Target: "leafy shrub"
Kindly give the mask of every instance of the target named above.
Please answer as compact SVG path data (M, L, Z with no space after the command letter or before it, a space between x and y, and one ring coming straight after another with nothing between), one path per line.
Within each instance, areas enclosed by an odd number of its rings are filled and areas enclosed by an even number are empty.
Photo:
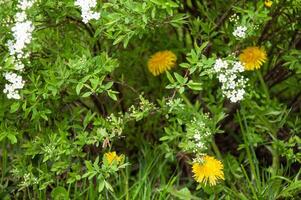
M269 0L249 1L131 0L68 0L64 1L50 0L1 0L0 5L0 55L1 88L0 121L1 164L0 199L216 199L299 199L301 191L300 172L301 91L299 86L301 78L300 56L301 46L300 26L301 1Z

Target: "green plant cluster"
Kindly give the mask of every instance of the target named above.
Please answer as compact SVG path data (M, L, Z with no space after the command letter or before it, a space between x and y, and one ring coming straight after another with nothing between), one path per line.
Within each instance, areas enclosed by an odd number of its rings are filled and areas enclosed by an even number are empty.
M271 7L265 5L265 0L250 1L246 0L98 0L94 11L100 12L100 19L82 22L81 9L74 4L75 0L36 0L31 8L25 12L34 26L31 42L25 47L30 56L22 61L25 65L23 71L18 72L23 78L25 87L20 90L21 99L8 99L4 91L6 81L5 73L14 71L15 59L9 52L7 41L13 39L12 28L16 22L15 17L20 0L0 0L0 195L0 199L137 199L141 200L154 199L231 199L248 200L301 199L301 162L301 60L301 0L274 0ZM242 50L252 45L265 48L267 59L260 69L241 72L248 79L243 100L234 103L225 97L214 66L218 58L224 58L232 62L237 61ZM195 182L191 169L194 159L205 154L216 157L223 163L225 180L213 186ZM158 76L153 76L147 69L148 60L155 52L169 50L177 56L177 63L174 68ZM237 38L232 33L238 25L247 27L246 38ZM106 155L110 151L120 155L121 161L110 162Z

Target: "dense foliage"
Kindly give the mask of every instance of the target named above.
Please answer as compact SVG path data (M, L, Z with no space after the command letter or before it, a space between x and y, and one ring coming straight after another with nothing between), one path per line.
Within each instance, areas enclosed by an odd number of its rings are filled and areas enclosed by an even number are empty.
M0 154L0 199L222 199L301 199L300 169L301 157L301 88L301 0L105 0L0 0L0 143L1 147Z

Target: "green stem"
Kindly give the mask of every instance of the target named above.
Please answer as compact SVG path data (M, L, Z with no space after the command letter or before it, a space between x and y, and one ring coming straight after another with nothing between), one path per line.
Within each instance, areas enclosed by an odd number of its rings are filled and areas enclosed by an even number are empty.
M213 137L211 141L213 142L211 142L212 148L217 157L221 160L222 158L220 151L218 147L215 142L214 138Z
M241 168L244 175L246 179L248 184L249 184L249 189L250 187L252 194L253 192L254 198L254 199L258 200L256 189L255 190L254 186L252 182L248 177L248 175L243 165L241 165Z
M27 191L29 199L32 199L29 188L27 186Z
M128 179L127 177L125 181L126 193L126 200L129 200L129 188Z
M272 175L277 175L278 170L280 166L280 161L278 152L275 146L276 145L272 145L272 147L268 146L265 147L271 152L272 156Z
M279 154L277 150L277 145L275 145L275 143L277 140L277 131L275 127L263 116L259 114L258 117L265 125L265 126L270 132L269 134L273 141L273 142L272 146L268 146L267 144L266 148L271 152L272 156L272 174L275 176L280 166Z
M239 123L241 130L241 134L242 132L243 139L245 146L247 157L250 165L251 171L252 174L254 179L257 181L258 179L257 180L257 175L255 165L253 161L252 155L251 153L251 149L248 147L251 146L246 144L250 144L249 141L247 130L245 132L241 117L239 112L237 112L237 115Z
M280 166L280 161L279 156L276 145L274 143L273 146L273 150L272 155L273 157L272 166L274 174L275 175L276 175Z
M267 86L265 82L261 73L261 71L257 70L256 72L262 87L264 91L267 98L270 99L269 91Z
M4 179L7 167L7 152L6 147L5 143L6 145L6 141L5 138L2 142L2 168L1 173L2 171L1 179L1 183L0 181L1 185L4 181Z
M180 93L180 95L185 102L189 107L193 107L193 106L188 98L186 97L184 93Z
M278 148L274 145L270 148L269 149L271 153L273 158L272 159L272 174L275 175L276 175L280 165L279 156L277 149ZM256 71L259 78L259 80L264 91L268 100L270 99L270 96L268 88L264 80L260 71L258 70ZM273 134L274 138L276 136L276 132L274 132Z

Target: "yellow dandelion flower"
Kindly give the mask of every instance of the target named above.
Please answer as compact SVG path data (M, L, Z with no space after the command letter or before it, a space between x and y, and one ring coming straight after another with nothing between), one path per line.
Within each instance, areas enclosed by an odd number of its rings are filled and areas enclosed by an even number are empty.
M118 156L114 150L113 152L109 152L104 154L105 159L107 160L110 165L113 161L116 161L118 163L122 160L122 156Z
M220 179L224 180L223 166L222 162L218 160L213 157L206 155L202 158L202 162L195 162L192 167L192 170L194 174L194 178L197 182L207 184L208 181L211 187L212 186L216 185L217 181Z
M158 52L151 56L151 57L148 61L148 68L151 73L155 76L156 76L168 70L169 70L175 66L177 58L175 54L173 52L166 50L167 51L162 51Z
M272 6L273 2L270 0L265 0L264 5L265 3L265 6L270 8Z
M262 48L258 48L260 47L252 46L254 47L249 47L243 50L239 57L240 60L244 65L245 70L250 70L259 69L267 59L267 56L265 50Z

